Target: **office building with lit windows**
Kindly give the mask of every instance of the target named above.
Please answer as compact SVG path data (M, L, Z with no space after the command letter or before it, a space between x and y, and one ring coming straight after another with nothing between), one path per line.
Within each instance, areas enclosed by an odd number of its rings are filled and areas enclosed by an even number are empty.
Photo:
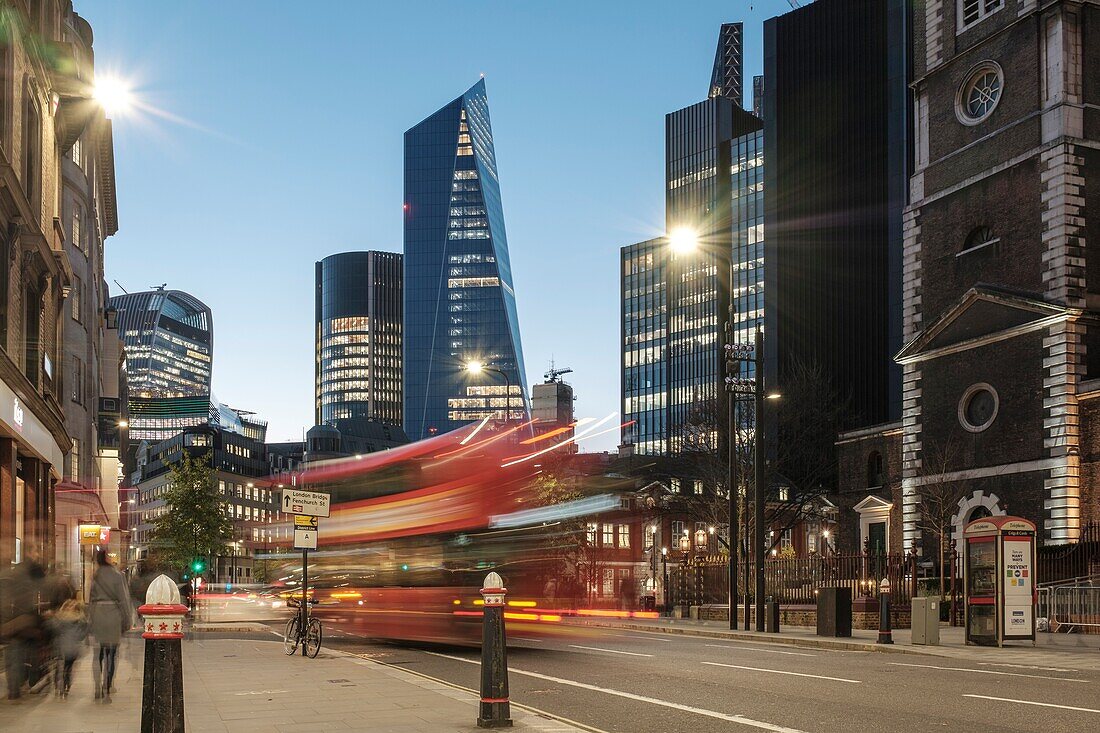
M729 312L737 340L752 343L754 329L761 319L762 265L761 120L741 108L743 92L740 24L722 25L708 99L666 115L666 236L627 246L622 251L622 345L623 445L643 454L676 454L686 449L721 452L726 413L719 408L719 383L724 379L723 331ZM741 376L752 376L750 367Z
M402 254L389 252L366 251L334 254L316 263L316 297L315 424L336 427L344 437L374 433L376 422L396 427L402 425Z
M404 426L409 438L415 441L489 416L518 418L527 414L525 371L485 82L481 81L405 133L404 312ZM478 361L495 370L472 374L464 369L469 361Z
M664 265L668 244L664 237L625 246L621 250L622 311L621 317L622 348L622 407L624 443L632 446L635 452L645 454L663 454L667 448L665 429L667 386L665 377L666 285Z

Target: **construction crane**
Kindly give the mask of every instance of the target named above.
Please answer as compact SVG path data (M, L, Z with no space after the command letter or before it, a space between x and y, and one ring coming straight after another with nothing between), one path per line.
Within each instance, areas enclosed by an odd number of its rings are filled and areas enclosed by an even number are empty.
M561 381L560 377L565 374L572 373L574 369L568 368L556 368L553 361L551 361L550 368L544 375L547 383L553 383Z

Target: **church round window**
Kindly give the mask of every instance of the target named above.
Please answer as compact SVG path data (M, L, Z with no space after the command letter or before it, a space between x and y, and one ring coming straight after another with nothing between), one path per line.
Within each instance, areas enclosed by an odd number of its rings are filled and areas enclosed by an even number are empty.
M972 432L980 432L989 427L996 418L999 408L999 399L997 393L990 385L983 383L973 385L967 389L959 403L958 414L960 422L965 429Z
M962 124L975 125L989 117L997 106L1002 95L1004 82L1001 67L993 61L985 61L973 69L960 89L956 99L956 113Z

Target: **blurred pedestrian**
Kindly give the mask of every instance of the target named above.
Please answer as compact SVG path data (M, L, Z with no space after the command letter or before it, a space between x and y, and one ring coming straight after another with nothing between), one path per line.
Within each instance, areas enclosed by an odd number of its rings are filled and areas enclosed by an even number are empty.
M32 555L5 571L1 579L3 605L0 609L0 637L7 642L4 654L8 699L18 699L21 695L24 682L29 681L32 687L38 680L38 654L39 646L46 634L39 608L40 595L45 574L45 570Z
M92 664L95 689L95 699L103 699L109 703L116 666L118 648L123 633L131 628L132 612L127 583L123 575L111 563L105 550L99 550L95 556L96 569L89 597L89 630L99 646Z
M61 607L46 622L52 636L56 661L55 674L55 686L60 697L67 698L71 687L73 666L80 654L88 633L88 626L85 604L78 599L70 598L62 603Z

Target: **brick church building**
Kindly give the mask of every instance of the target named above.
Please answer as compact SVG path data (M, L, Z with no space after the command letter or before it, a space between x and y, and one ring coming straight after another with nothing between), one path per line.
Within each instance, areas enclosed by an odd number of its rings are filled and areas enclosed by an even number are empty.
M1075 543L1086 524L1100 522L1100 0L927 0L912 5L912 124L909 202L905 211L903 254L903 347L895 359L903 368L902 421L840 435L838 442L842 546L853 549L877 546L935 556L935 541L928 538L928 495L950 499L956 533L972 518L1009 513L1035 520L1043 544Z

